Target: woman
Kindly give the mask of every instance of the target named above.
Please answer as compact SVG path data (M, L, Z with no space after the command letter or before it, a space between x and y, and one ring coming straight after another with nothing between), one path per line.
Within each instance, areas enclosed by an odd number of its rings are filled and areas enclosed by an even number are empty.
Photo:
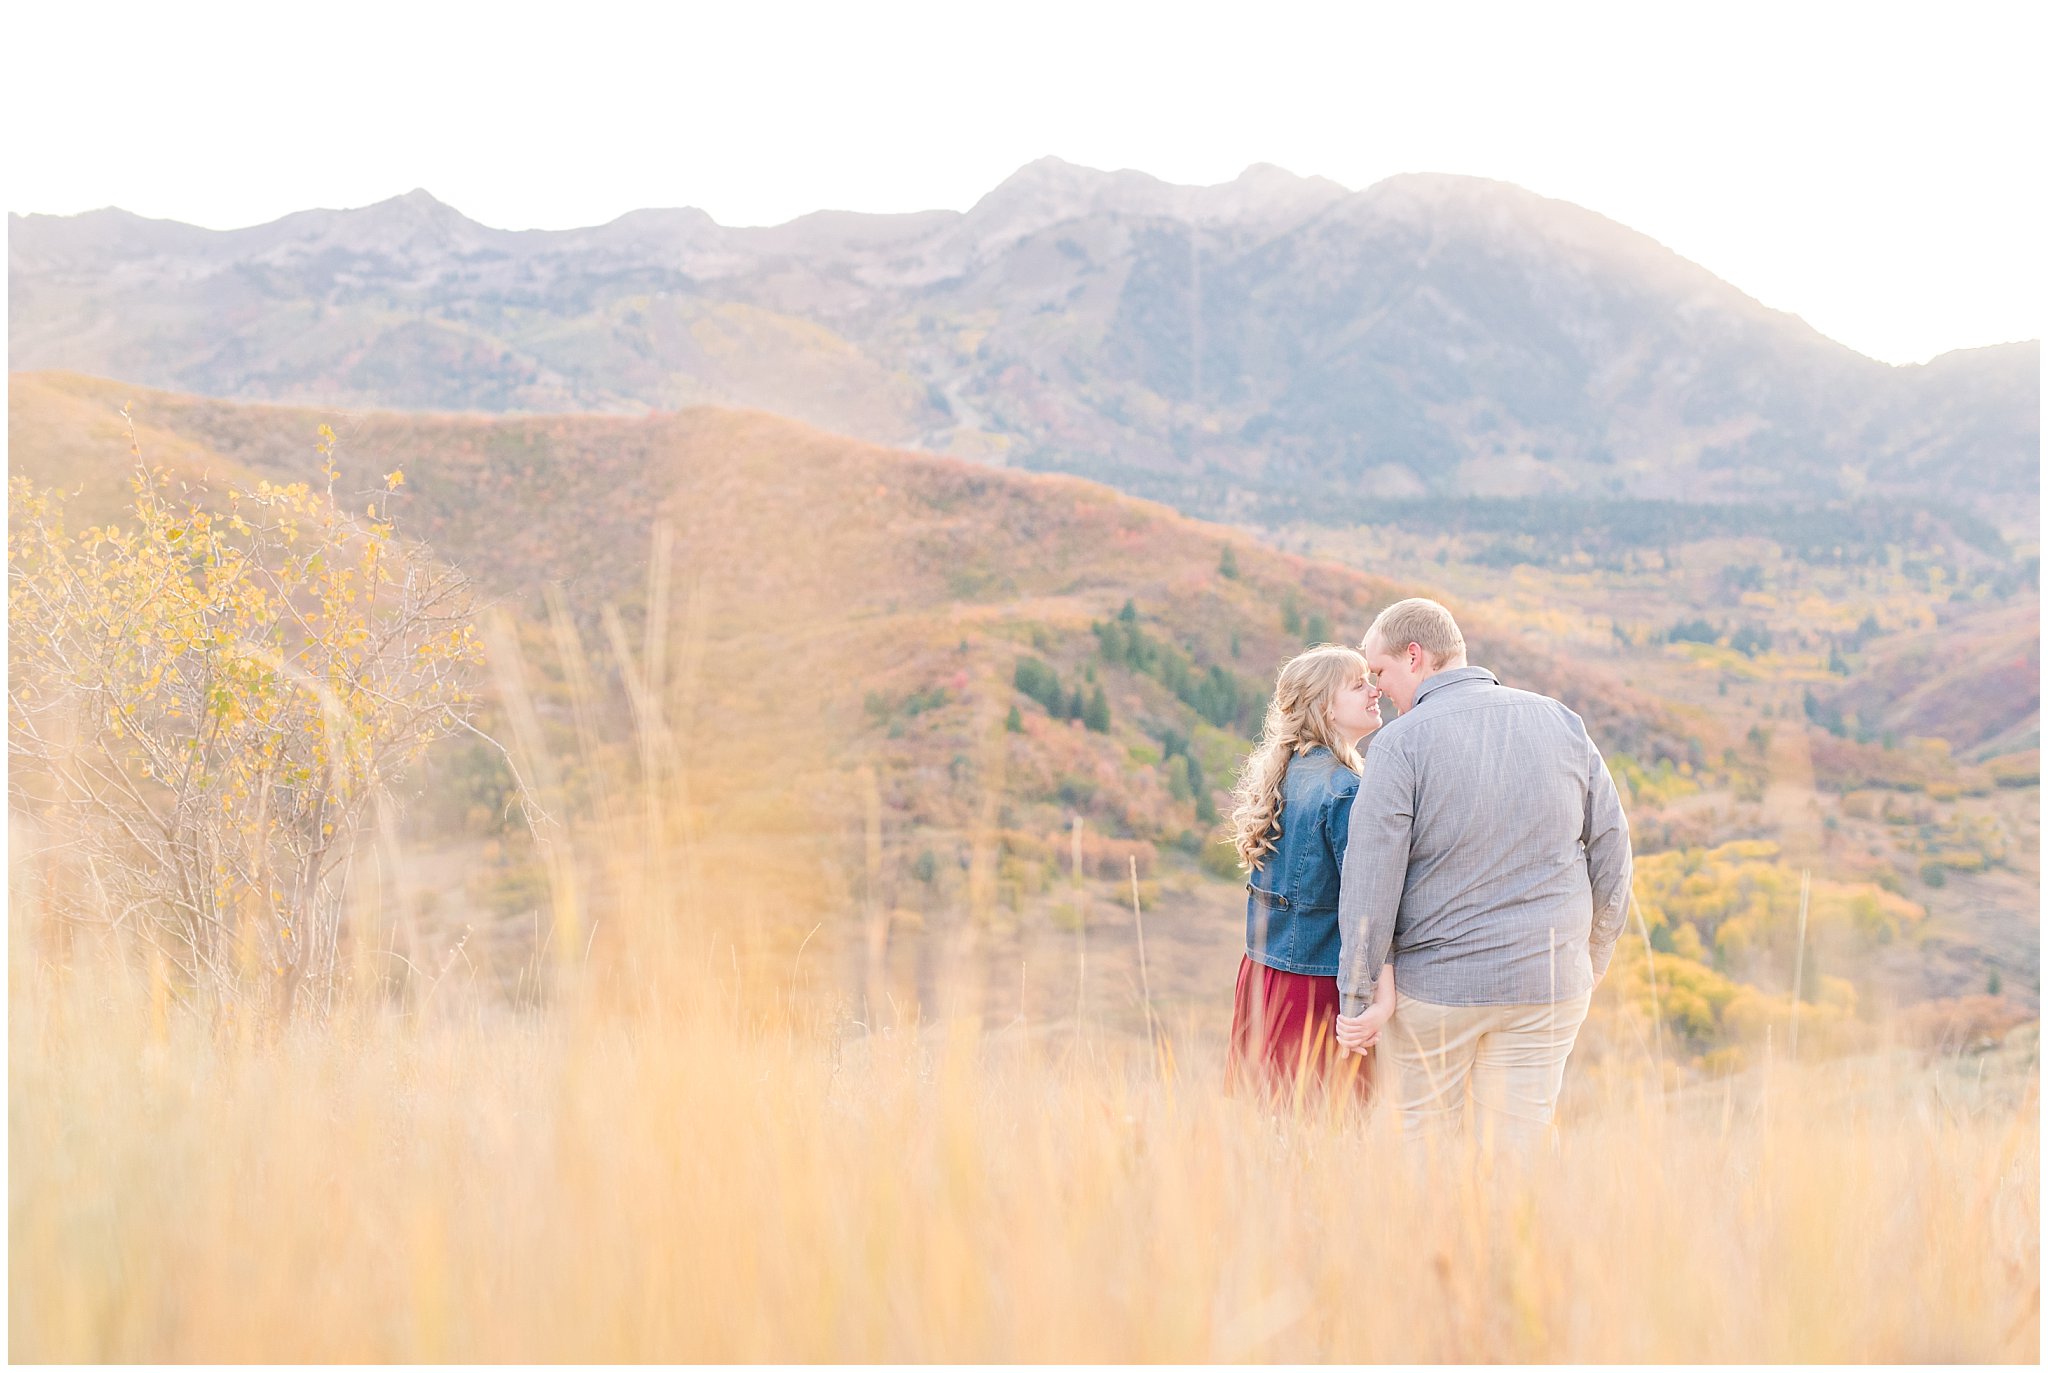
M1339 950L1338 894L1351 810L1362 768L1358 745L1380 726L1378 687L1370 681L1363 656L1348 648L1320 644L1294 657L1281 668L1258 745L1240 772L1231 824L1241 867L1248 872L1247 947L1238 975L1225 1077L1231 1091L1245 1084L1268 1093L1324 1083L1332 1076ZM1370 1061L1353 1057L1336 1070L1361 1096L1370 1084ZM1391 1013L1395 993L1390 965L1376 986L1372 1012L1376 1021Z

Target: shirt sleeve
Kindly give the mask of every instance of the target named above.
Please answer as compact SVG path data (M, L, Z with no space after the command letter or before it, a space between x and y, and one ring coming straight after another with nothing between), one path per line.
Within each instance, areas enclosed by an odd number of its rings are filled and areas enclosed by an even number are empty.
M1340 941L1339 972L1340 1012L1356 1016L1367 1007L1382 968L1389 955L1407 872L1414 805L1412 764L1399 748L1377 745L1368 753L1362 778L1350 809L1347 840L1342 857L1339 908Z
M1587 738L1587 750L1589 757L1584 828L1582 833L1594 906L1588 948L1594 979L1603 977L1625 924L1632 881L1632 848L1628 827L1613 780L1597 747Z

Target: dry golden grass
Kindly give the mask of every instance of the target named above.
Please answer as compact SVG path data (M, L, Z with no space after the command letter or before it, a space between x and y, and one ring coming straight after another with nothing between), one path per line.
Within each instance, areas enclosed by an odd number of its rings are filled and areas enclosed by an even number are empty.
M1217 1065L1199 1043L1162 1069L1133 1047L945 1025L837 1037L819 1013L707 963L639 1012L568 990L545 1016L518 1018L450 988L412 1018L371 1010L265 1041L211 1029L78 953L61 972L24 937L18 891L10 1034L10 1356L17 1360L1941 1360L2033 1362L2038 1354L2038 1129L2032 1067L2006 1078L1885 1062L1805 1067L1666 1101L1614 1086L1583 1092L1560 1153L1518 1177L1474 1159L1405 1156L1387 1118L1270 1117L1219 1095Z
M1561 1151L1520 1174L1468 1156L1410 1157L1384 1111L1363 1121L1306 1109L1276 1117L1222 1096L1214 1020L1175 1020L1162 1057L1138 1038L1023 1020L1025 970L1001 964L986 914L992 822L972 839L981 900L946 932L943 1021L863 1028L855 987L886 989L880 948L859 956L879 909L878 856L838 871L847 843L803 840L862 814L868 774L746 728L693 673L707 630L685 609L675 672L635 677L639 774L590 815L572 815L547 779L547 749L506 650L496 655L521 757L562 821L546 874L555 923L519 986L549 985L539 1010L517 1011L449 951L394 988L382 968L415 873L366 855L351 926L356 995L333 1020L272 1034L184 1011L135 959L48 924L38 890L62 876L54 838L19 846L10 870L10 1357L20 1361L1117 1360L2015 1360L2038 1356L2039 1191L2036 1065L1880 1060L1774 1068L1691 1093L1646 1093L1625 1051L1577 1066ZM795 755L824 778L802 807L738 784ZM955 1012L1015 977L1019 1019L988 1029ZM747 640L719 639L729 682L753 683ZM798 622L767 620L759 642L800 638Z

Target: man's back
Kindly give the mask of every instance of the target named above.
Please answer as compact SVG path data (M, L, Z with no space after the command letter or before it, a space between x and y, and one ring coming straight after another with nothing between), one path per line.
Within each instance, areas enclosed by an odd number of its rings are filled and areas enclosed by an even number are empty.
M1551 698L1501 687L1483 667L1441 671L1424 682L1411 710L1386 726L1372 742L1352 816L1339 911L1344 951L1340 980L1347 997L1367 993L1390 952L1402 996L1447 1006L1543 1004L1574 998L1589 991L1609 959L1625 911L1631 864L1626 826L1612 782L1579 717Z

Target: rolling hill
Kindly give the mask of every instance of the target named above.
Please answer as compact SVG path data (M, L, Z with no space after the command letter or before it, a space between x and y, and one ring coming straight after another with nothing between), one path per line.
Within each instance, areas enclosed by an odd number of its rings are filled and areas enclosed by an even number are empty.
M1874 730L1946 738L1959 752L1986 758L2039 747L2040 620L2037 600L1957 617L1933 630L1902 636L1888 644L1859 678L1828 698L1828 706Z
M764 414L705 408L651 417L346 415L169 395L67 374L16 374L9 423L15 474L74 492L80 521L116 514L128 455L119 408L130 406L147 457L217 496L232 481L307 479L314 467L313 433L324 419L340 432L341 489L381 495L385 471L405 471L400 524L466 573L508 618L566 787L587 803L593 775L637 766L629 683L651 683L677 740L678 804L749 921L796 933L853 900L848 871L916 948L976 911L991 938L1051 939L1050 904L1070 903L1071 821L1083 819L1084 901L1119 930L1133 859L1155 906L1169 986L1174 961L1209 959L1198 979L1213 993L1241 936L1238 879L1204 862L1204 843L1281 660L1312 638L1355 640L1377 606L1412 589L1404 583L1290 555L1077 478L996 471L965 460L878 448ZM1473 653L1509 681L1558 694L1583 712L1610 754L1697 762L1698 743L1662 704L1591 671L1569 671L1535 642L1472 625ZM501 834L507 780L479 750L455 750L436 776L473 800L469 820ZM596 756L582 726L547 593L552 585L599 686ZM668 589L650 588L648 566L660 530L673 540ZM521 886L506 874L506 928L524 930ZM876 811L878 858L861 858L869 807ZM1107 719L1069 719L1099 688ZM423 795L423 817L448 808Z
M399 526L473 578L498 626L483 723L509 740L592 865L591 909L669 911L675 936L735 942L777 969L806 965L926 1006L979 979L989 1017L1073 1015L1078 977L1102 1013L1141 1027L1131 883L1135 866L1157 1005L1204 1021L1219 1015L1241 943L1242 879L1209 839L1278 663L1309 640L1355 638L1379 604L1422 588L1420 571L1485 572L1409 553L1399 568L1298 556L1087 481L866 444L768 414L707 407L646 416L347 413L170 395L73 374L15 374L8 424L16 475L74 492L75 525L119 512L129 406L145 455L214 497L229 483L309 478L319 423L338 431L339 493L388 507L383 474L402 468ZM1699 1060L1762 1035L1792 960L1801 866L1827 882L1806 967L1833 989L1819 1013L1853 1039L1855 1016L2010 979L2007 995L2030 1006L2037 984L2027 946L2039 797L2028 776L1956 763L1944 748L1855 742L1798 719L1798 684L1829 679L1823 665L1692 644L1626 647L1598 614L1571 608L1593 583L1560 575L1545 608L1522 606L1484 578L1459 598L1476 662L1578 708L1604 748L1644 845L1674 882L1645 909L1661 968L1699 995L1663 1009ZM487 747L455 740L414 781L405 836L414 963L437 966L461 946L513 986L544 936L549 879L512 806L512 776ZM619 869L620 828L657 827L681 866ZM532 700L540 751L506 730L519 700ZM1633 961L1611 1004L1654 1006ZM1924 712L1944 704L1936 691L1864 708ZM2035 715L1985 722L2002 749ZM608 901L607 892L652 882L656 900ZM1777 677L1704 679L1738 661ZM1757 726L1751 682L1780 701ZM1988 605L1986 629L2025 637Z

